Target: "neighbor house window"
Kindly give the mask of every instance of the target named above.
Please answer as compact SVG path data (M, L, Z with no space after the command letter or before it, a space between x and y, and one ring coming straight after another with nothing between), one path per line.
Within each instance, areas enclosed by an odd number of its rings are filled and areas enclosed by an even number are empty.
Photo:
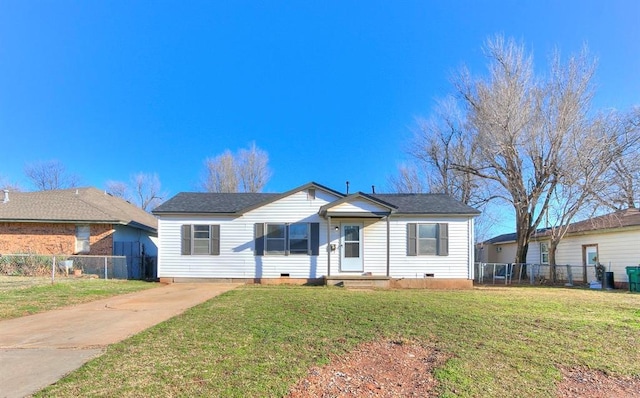
M184 255L220 255L220 225L182 225L182 242L181 253Z
M265 254L274 255L310 255L315 256L319 255L319 223L257 223L254 228L255 244L255 255L260 256Z
M541 264L548 264L549 262L549 244L546 242L541 242L540 245L540 258Z
M75 238L76 238L75 245L75 249L74 254L88 254L90 251L90 225L76 225Z
M433 255L444 256L448 255L448 224L444 223L409 223L407 226L407 253L409 256L426 255Z

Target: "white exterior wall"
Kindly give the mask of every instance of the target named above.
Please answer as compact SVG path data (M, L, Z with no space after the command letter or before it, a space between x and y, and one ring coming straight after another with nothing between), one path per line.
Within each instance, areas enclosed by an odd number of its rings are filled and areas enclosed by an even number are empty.
M309 200L305 191L298 192L237 217L223 216L159 216L159 248L158 277L193 278L278 278L283 274L288 274L292 278L318 278L323 276L358 275L365 273L381 276L387 275L387 221L383 218L332 218L330 227L318 214L319 208L337 199L334 195L317 189L315 200ZM469 217L447 217L433 218L392 216L390 223L390 276L396 278L424 278L425 274L434 274L435 278L473 279L473 219ZM319 237L319 256L297 255L274 255L254 256L254 223L271 223L317 222L320 226ZM407 226L409 222L424 223L447 223L449 236L449 256L407 256ZM220 224L220 255L181 255L181 228L182 224ZM363 271L355 272L340 272L340 239L341 223L362 223ZM350 212L375 210L368 205L362 207L344 207ZM335 245L335 250L328 255L327 232L329 232L329 243ZM328 272L328 257L332 269Z
M488 250L487 255L487 263L515 263L516 251L517 246L515 242L508 242L510 243L498 244L493 244L487 245L485 250ZM540 251L540 243L531 240L527 254L527 263L532 263L537 264L541 262Z
M567 236L561 240L556 252L556 265L565 265L580 266L584 265L583 252L583 246L597 246L599 261L610 271L614 272L614 279L618 282L628 282L626 271L626 266L637 266L640 261L640 230L618 230L620 231L593 233ZM515 255L516 243L505 243L494 247L502 247L502 251L489 256L489 262L506 263L512 262ZM549 241L543 239L530 243L527 259L527 263L540 263L540 242ZM588 278L592 277L594 270L588 269Z
M360 212L364 211L373 212L385 212L389 210L380 206L369 201L363 200L353 200L355 201L342 203L338 205L331 207L331 212Z
M451 218L447 217L426 219L422 218L396 218L392 216L390 224L391 236L391 277L398 278L424 278L425 274L433 274L435 278L446 278L473 279L473 219L468 217L460 218ZM407 256L407 223L447 223L449 238L449 254L445 256L429 255Z
M346 219L340 218L331 218L331 243L335 245L336 250L331 252L331 276L348 275L358 275L369 272L373 275L386 275L386 220L382 219L374 218L357 219L353 218ZM363 251L363 271L353 272L342 272L340 267L341 243L340 236L341 224L346 224L356 223L360 223L364 226L362 239ZM338 227L338 232L334 229ZM324 253L326 258L326 250Z
M160 242L158 268L158 277L227 278L276 278L287 272L291 278L314 278L326 275L327 271L326 240L326 222L317 214L320 207L338 198L324 191L316 190L316 199L308 200L306 191L301 191L249 212L239 217L184 216L159 216L159 236ZM267 222L279 223L310 222L320 222L320 251L318 256L300 255L274 255L254 256L254 224ZM181 228L182 224L220 224L220 255L181 255Z
M614 272L614 280L617 282L628 282L628 277L626 271L626 266L637 266L640 262L640 230L628 230L623 231L595 234L589 234L565 237L559 244L556 255L556 264L583 265L583 256L582 249L584 245L597 245L598 249L598 261L606 266L606 271L610 271Z

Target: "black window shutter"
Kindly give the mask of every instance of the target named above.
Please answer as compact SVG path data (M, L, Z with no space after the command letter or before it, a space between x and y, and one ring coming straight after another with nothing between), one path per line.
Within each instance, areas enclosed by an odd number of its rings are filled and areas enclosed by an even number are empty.
M263 256L264 254L264 224L262 223L257 223L254 225L254 229L255 245L254 254L257 256Z
M310 223L310 235L311 240L310 244L311 248L311 256L315 256L319 255L319 238L320 232L319 223Z
M213 255L220 255L220 225L210 225L210 254Z
M448 233L448 224L444 223L438 223L438 256L448 256L448 240L449 242Z
M181 249L181 254L184 255L190 255L191 253L191 225L182 225L181 240L182 240Z
M407 256L417 256L417 223L407 223Z

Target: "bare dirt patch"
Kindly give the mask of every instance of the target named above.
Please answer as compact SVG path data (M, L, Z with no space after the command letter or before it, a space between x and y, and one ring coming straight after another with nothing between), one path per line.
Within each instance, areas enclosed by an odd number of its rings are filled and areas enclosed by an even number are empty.
M333 397L437 397L437 381L433 376L434 369L443 365L451 356L435 348L418 344L394 341L376 341L359 346L356 350L341 357L335 357L329 365L311 368L306 377L291 388L288 398ZM611 397L626 398L640 398L640 378L610 376L601 371L579 368L560 368L564 379L558 384L557 396L565 398L607 398Z
M444 364L450 356L432 347L395 341L378 341L365 344L344 356L334 358L330 364L321 368L315 367L309 370L307 377L291 388L288 398L323 397L436 397L437 382L432 374L434 369Z
M559 385L558 392L558 397L571 398L585 397L596 398L607 398L612 397L625 398L640 397L640 379L628 377L616 377L610 376L601 371L578 368L569 369L561 368L563 379Z

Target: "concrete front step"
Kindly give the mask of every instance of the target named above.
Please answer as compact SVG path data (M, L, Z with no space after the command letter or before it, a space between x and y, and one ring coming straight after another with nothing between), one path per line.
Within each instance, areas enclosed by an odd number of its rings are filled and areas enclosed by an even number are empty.
M389 287L390 282L390 278L383 276L334 276L326 278L326 284L330 286L338 286L353 289L385 289Z

